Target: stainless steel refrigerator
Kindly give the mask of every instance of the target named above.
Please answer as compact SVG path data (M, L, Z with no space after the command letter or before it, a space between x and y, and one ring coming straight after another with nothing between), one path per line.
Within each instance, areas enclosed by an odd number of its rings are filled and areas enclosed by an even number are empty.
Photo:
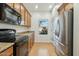
M61 15L59 15L59 18L55 20L55 25L56 23L55 27L54 32L54 43L56 51L56 54L60 56L72 56L73 54L73 9L72 9L68 11L66 11Z

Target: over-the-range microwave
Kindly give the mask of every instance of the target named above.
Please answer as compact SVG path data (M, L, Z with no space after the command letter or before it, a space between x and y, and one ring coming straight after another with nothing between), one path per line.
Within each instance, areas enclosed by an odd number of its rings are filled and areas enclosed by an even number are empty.
M11 24L20 25L21 23L21 15L16 11L9 6L5 3L0 3L0 22L2 22Z

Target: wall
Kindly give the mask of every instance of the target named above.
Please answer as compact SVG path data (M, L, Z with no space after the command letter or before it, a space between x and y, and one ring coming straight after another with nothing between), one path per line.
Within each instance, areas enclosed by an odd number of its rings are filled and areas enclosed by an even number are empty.
M79 4L75 3L77 4L74 4L74 42L73 40L74 45L73 49L74 55L79 56Z
M35 32L35 42L51 42L51 38L50 40L51 36L50 38L51 33L50 35L51 31L51 28L50 30L51 27L50 28L51 25L51 14L48 12L32 12L32 25L31 30L34 30ZM39 20L42 19L48 19L49 24L48 25L48 35L39 35Z
M31 30L25 27L13 25L8 24L0 23L0 29L8 28L9 29L16 29L17 33L18 32L26 31Z

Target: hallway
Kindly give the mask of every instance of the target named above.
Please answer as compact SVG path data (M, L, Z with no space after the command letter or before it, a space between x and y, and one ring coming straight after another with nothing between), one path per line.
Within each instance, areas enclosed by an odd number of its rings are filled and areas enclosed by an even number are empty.
M29 56L56 56L55 50L54 46L50 43L35 43L31 50L29 54Z

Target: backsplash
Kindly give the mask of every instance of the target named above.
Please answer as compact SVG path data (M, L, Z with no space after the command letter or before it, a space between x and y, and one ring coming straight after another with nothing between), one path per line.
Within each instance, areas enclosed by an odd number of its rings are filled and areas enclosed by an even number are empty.
M26 27L14 25L2 23L0 23L0 29L8 29L6 28L11 29L16 29L16 33L17 32L29 31L31 29Z

